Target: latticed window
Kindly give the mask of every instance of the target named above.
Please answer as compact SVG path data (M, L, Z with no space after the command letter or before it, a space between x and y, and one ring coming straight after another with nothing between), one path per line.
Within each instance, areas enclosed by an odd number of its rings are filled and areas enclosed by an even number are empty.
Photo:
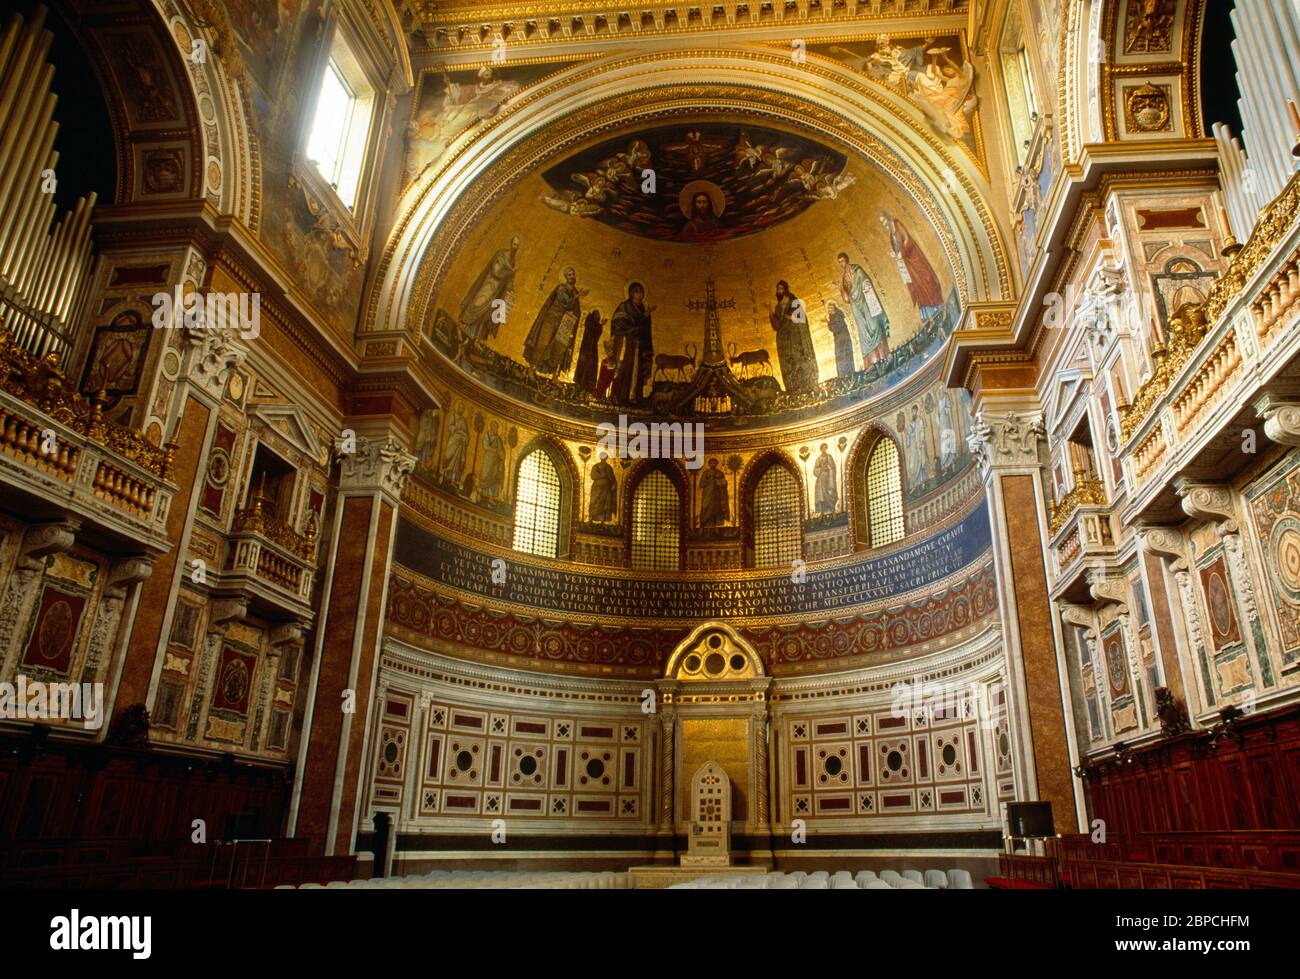
M649 473L638 485L633 500L631 563L633 568L655 570L669 569L674 570L680 568L680 499L677 489L665 474L657 470Z
M901 539L904 535L904 523L901 480L901 470L897 447L890 438L882 438L873 450L868 462L866 480L871 547L880 547Z
M782 466L772 466L760 479L755 490L753 503L754 521L754 565L760 568L789 567L794 560L802 558L801 512L798 485L794 476Z
M514 550L545 557L556 557L558 553L559 521L561 502L560 480L555 466L545 451L538 449L527 455L520 466L516 490Z

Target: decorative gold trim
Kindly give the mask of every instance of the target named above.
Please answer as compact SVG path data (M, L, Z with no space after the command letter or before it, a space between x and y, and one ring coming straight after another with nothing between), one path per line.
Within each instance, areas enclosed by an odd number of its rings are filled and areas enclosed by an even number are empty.
M1153 351L1154 367L1151 375L1138 389L1127 408L1121 407L1121 435L1125 444L1154 410L1155 406L1170 389L1179 372L1194 356L1203 338L1291 229L1300 213L1300 171L1291 178L1280 195L1265 208L1246 245L1232 259L1228 267L1211 288L1204 303L1186 304L1173 312L1168 323L1170 338L1167 348L1160 347Z
M1054 537L1080 507L1086 505L1105 506L1107 502L1106 490L1103 482L1079 467L1073 470L1074 484L1058 501L1050 504L1049 527L1049 536Z
M0 389L24 401L56 421L67 426L161 479L171 480L174 446L159 447L148 442L141 433L105 418L103 414L105 401L103 393L89 400L79 395L60 368L58 355L51 354L40 361L18 345L8 329L0 331Z

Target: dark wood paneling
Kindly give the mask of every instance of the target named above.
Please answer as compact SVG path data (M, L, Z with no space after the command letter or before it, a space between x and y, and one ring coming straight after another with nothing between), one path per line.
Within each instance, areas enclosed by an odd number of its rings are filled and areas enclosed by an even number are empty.
M1170 739L1131 754L1123 762L1113 759L1089 766L1087 782L1091 818L1105 820L1108 833L1203 832L1259 829L1300 830L1300 707L1245 718L1212 744L1206 731Z

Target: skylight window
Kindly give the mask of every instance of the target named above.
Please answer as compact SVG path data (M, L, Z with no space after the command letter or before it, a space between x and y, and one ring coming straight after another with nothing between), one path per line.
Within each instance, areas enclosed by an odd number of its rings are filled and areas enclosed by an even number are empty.
M374 103L373 92L344 41L337 35L322 77L316 107L306 149L307 156L325 181L332 187L343 204L350 209L355 207L364 163Z

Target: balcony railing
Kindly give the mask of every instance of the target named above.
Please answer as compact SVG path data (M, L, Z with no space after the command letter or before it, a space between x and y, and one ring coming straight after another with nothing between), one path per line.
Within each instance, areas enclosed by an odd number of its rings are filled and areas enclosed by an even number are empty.
M84 517L126 520L129 525L115 528L130 533L161 534L173 490L170 484L174 446L157 447L138 432L104 418L105 397L83 398L74 390L52 354L40 360L19 346L9 332L0 331L0 458L12 464L4 467L8 481L21 489L26 483L34 494L49 499L50 479L67 484L69 510Z
M1265 210L1246 246L1234 256L1228 269L1216 282L1204 304L1184 306L1170 318L1170 344L1156 354L1156 368L1136 394L1122 421L1123 442L1129 447L1128 471L1133 503L1139 512L1153 502L1177 474L1195 461L1228 425L1240 437L1241 425L1253 422L1241 412L1277 386L1277 380L1290 375L1290 364L1300 352L1300 336L1293 327L1300 316L1300 177L1299 173Z
M236 511L233 530L230 537L229 570L232 576L243 576L248 591L283 607L299 612L310 603L314 574L315 542L313 534L302 535L272 516L259 495L251 507ZM271 585L271 589L264 588L264 583Z
M1049 531L1052 538L1056 535L1080 506L1087 505L1106 506L1107 502L1105 486L1102 481L1077 468L1074 472L1074 485L1055 503L1051 504L1049 518Z
M259 534L305 561L314 561L315 551L314 533L299 534L287 525L277 519L267 510L264 499L256 497L253 502L253 506L236 511L234 518L234 533Z
M1169 317L1169 344L1154 351L1155 368L1123 411L1121 430L1124 443L1133 439L1171 395L1177 398L1178 426L1181 430L1194 423L1197 415L1220 398L1243 363L1244 356L1230 330L1223 330L1224 315L1289 237L1293 237L1300 212L1300 173L1296 174L1281 194L1264 210L1247 244L1233 257L1227 270L1214 282L1204 303L1183 305ZM1294 253L1267 282L1258 284L1249 303L1259 341L1267 346L1283 333L1277 327L1295 313L1300 302L1300 274ZM1210 358L1200 358L1206 337L1213 337L1216 343ZM1199 361L1189 376L1182 376L1192 362Z

